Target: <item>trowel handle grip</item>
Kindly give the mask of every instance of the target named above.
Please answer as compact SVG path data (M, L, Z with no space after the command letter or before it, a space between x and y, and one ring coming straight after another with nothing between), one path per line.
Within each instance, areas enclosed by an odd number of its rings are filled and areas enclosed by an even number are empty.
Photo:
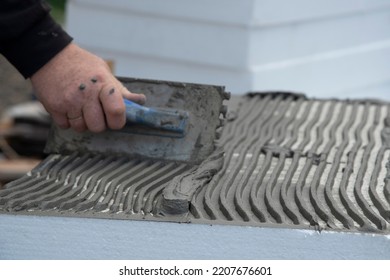
M126 119L128 123L138 124L154 128L166 130L178 133L184 133L187 123L188 117L188 113L184 111L167 109L159 108L151 108L143 106L126 99L124 99L125 104L126 108Z
M142 116L149 111L149 108L138 104L132 101L125 99L124 98L124 102L126 107L126 120L129 122L137 123L142 122Z

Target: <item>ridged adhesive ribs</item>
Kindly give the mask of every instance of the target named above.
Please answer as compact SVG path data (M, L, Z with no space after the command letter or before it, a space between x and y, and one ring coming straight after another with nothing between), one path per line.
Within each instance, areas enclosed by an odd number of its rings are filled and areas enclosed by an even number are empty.
M221 149L210 156L208 160L198 166L191 166L181 163L133 159L115 156L108 157L96 154L51 155L27 176L9 184L0 191L0 211L4 212L45 215L60 215L128 219L141 219L241 225L324 229L388 233L390 217L390 104L373 100L322 100L308 99L302 95L276 92L236 97L231 101L224 130L217 144Z

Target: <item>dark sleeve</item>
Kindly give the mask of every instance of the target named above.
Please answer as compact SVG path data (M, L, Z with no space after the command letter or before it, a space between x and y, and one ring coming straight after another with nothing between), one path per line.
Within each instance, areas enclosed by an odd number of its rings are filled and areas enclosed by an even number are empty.
M70 43L72 39L52 18L49 14L50 10L49 6L44 2L40 0L0 0L0 51L19 71L25 78L30 77Z

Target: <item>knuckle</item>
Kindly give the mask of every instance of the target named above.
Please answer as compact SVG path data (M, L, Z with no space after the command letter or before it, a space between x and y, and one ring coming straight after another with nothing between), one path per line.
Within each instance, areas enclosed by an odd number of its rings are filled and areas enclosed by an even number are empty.
M106 82L107 79L110 73L108 67L102 59L101 62L96 68L94 72L94 77L96 77L99 82Z
M95 83L99 83L100 81L100 83L104 81L104 73L103 75L102 71L96 71L98 72L94 75L93 76L91 79L93 79L97 82Z
M108 96L109 89L109 85L106 83L104 81L100 88L99 95L100 93L100 98L102 99L106 97L107 96Z
M109 110L108 114L114 117L119 117L124 116L125 112L125 108L123 107L114 107Z
M75 99L73 94L68 93L64 95L63 99L63 103L61 104L59 104L59 106L72 107L74 105Z

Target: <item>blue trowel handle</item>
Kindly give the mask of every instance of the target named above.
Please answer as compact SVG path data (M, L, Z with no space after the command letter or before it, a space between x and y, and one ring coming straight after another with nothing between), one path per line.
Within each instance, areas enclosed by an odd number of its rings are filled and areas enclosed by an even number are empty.
M127 122L142 125L149 127L173 132L183 134L186 128L189 116L188 112L174 109L156 108L145 107L124 98L124 100L126 107L126 118Z

